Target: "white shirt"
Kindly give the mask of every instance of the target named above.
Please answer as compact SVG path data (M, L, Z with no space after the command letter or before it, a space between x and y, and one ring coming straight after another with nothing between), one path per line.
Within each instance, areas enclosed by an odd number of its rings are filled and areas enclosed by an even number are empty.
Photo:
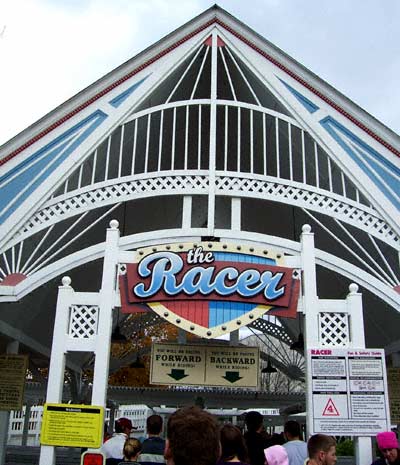
M123 449L127 436L125 433L116 433L107 441L101 446L101 450L105 455L106 459L111 458L123 459L124 455L123 453Z

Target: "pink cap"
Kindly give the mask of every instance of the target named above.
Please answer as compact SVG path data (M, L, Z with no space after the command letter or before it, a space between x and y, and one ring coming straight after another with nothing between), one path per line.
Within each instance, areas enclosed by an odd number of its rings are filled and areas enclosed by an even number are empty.
M378 433L376 437L378 446L380 450L387 449L395 449L399 448L399 444L396 436L395 433L390 431L391 432L384 432Z
M274 445L264 450L264 452L268 465L289 465L288 456L286 450L283 446L279 445Z

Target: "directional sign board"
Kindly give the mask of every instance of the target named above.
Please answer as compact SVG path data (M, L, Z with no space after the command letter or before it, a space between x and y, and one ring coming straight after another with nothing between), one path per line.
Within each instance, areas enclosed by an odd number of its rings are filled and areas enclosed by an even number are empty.
M255 347L215 347L206 347L206 369L205 384L215 386L255 387L258 387L259 361L259 349Z
M308 349L308 372L307 385L309 406L313 418L310 430L312 434L319 433L346 436L372 436L382 431L390 430L390 417L389 413L384 352L382 349L320 349Z
M0 355L0 410L22 410L26 373L28 361L28 357L24 355L5 354L7 355Z
M48 445L70 447L78 447L99 448L101 445L104 422L104 408L97 406L66 404L45 404L44 407L40 442L44 445Z
M150 375L150 384L167 384L220 386L258 388L259 360L259 349L255 347L208 346L171 344L158 344L153 344Z
M393 368L388 368L387 373L389 400L390 407L391 419L392 424L396 425L400 423L400 368L392 367Z

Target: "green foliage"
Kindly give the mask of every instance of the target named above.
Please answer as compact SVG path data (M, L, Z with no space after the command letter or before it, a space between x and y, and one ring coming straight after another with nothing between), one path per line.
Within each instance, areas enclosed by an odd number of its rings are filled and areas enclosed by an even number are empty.
M346 439L341 441L337 442L336 449L336 455L339 456L354 456L354 444L352 440L350 439Z

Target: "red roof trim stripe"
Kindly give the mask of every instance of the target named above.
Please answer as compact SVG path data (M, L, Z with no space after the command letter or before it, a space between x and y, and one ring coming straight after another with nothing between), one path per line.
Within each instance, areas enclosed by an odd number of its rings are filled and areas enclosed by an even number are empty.
M393 153L400 157L400 152L343 109L304 80L278 61L219 19L214 18L190 33L169 47L148 60L137 68L104 89L63 117L42 131L5 157L0 162L0 166L4 164L12 158L27 148L88 106L124 82L188 40L214 23L217 23L253 49L304 86L348 119L359 127Z

